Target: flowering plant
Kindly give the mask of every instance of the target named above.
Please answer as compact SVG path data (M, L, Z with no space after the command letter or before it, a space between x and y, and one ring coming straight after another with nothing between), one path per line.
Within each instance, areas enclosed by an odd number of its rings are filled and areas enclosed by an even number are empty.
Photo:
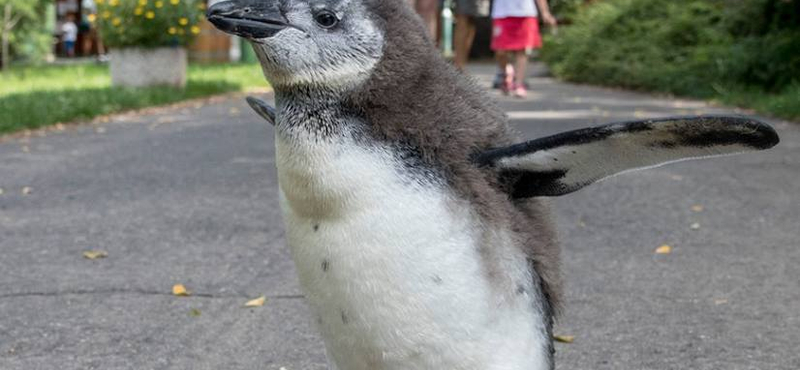
M125 47L136 46L140 47L187 46L200 31L198 24L204 17L205 1L201 0L95 0L97 5L97 14L90 16L89 20L97 24L104 43L110 47Z

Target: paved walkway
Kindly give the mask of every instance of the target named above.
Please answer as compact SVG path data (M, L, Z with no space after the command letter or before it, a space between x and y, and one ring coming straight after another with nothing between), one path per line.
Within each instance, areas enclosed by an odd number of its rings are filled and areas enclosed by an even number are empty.
M0 144L0 336L0 370L137 369L324 369L321 343L310 323L284 242L277 200L272 130L237 97L115 118L107 123L68 128L40 135L7 137ZM558 369L799 369L800 361L800 249L798 243L800 207L800 125L773 121L784 142L770 152L688 163L620 176L554 201L564 247L564 270L568 286L566 311L556 331L576 337L573 344L558 344ZM528 138L608 121L667 115L725 112L701 103L562 83L535 77L530 101L500 98L514 125ZM107 259L85 260L81 252L92 249L108 251ZM263 295L270 297L263 308L243 308L245 301ZM182 283L194 294L183 298L170 295L172 285ZM473 68L481 83L490 83L492 67ZM674 247L670 255L655 255L654 250L665 243Z

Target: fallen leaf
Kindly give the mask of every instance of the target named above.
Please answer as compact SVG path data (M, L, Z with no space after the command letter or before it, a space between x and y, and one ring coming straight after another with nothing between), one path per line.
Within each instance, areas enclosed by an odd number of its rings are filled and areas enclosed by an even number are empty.
M95 130L96 133L101 134L106 132L106 128L102 127L97 127Z
M656 255L657 254L667 254L671 253L672 249L672 247L668 245L663 245L659 247L655 250Z
M55 128L59 131L64 131L65 129L65 128L64 124L60 123L59 123L57 124L56 124Z
M692 207L691 205L691 210L695 212L702 212L704 209L705 208L701 205L693 205Z
M185 286L181 284L177 284L173 286L172 290L172 294L176 296L180 296L185 297L190 295L191 293L187 290Z
M23 195L28 195L32 193L33 189L30 187L23 187L22 192Z
M100 259L108 257L108 253L104 251L92 250L88 250L90 251L84 251L83 254L84 258L91 260Z
M266 302L266 298L265 296L261 296L261 297L251 300L246 303L245 302L245 307L259 307L263 306Z
M671 179L677 181L681 181L683 180L683 176L679 175L675 175L671 176Z
M728 300L726 299L717 299L716 301L715 299L715 304L718 305L720 305L728 303Z
M690 225L690 227L692 230L696 230L700 228L700 224L698 223L694 223Z
M201 311L198 309L193 309L195 308L191 309L189 315L192 317L197 317L201 315Z
M553 338L555 341L563 343L573 343L575 339L575 337L570 335L554 335Z
M3 195L4 193L4 192L3 188L0 188L0 195Z

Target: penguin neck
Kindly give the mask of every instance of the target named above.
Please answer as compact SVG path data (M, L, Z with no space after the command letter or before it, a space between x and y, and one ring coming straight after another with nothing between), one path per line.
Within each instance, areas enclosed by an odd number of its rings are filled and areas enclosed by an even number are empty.
M289 87L275 87L275 97L278 114L277 125L279 132L286 134L299 131L304 131L318 137L323 138L342 135L350 129L353 122L357 122L359 114L347 101L348 92L338 88L329 88L324 86L310 85L297 85Z

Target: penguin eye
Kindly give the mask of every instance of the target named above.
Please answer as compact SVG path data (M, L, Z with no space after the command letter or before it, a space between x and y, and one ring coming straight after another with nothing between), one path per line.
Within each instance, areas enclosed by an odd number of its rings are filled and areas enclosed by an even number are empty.
M315 21L322 27L328 29L333 27L337 25L339 21L335 14L327 10L323 10L319 12L314 16Z

